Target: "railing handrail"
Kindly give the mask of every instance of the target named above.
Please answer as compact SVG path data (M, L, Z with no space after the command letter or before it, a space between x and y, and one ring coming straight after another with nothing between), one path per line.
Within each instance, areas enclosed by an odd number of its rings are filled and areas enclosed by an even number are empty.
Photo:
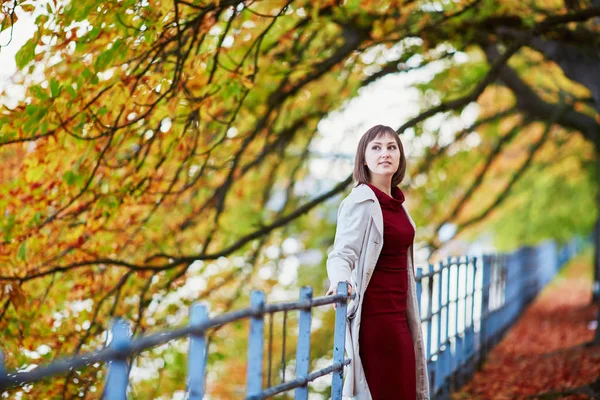
M342 302L355 297L355 293L351 295L338 294L318 297L311 300L305 300L267 304L259 308L250 306L245 308L218 315L199 324L185 326L173 329L168 329L136 338L120 347L109 347L71 357L55 360L46 365L40 366L26 372L16 370L4 371L2 355L0 351L0 392L22 385L36 382L49 377L67 373L71 370L87 366L99 362L107 362L117 359L124 359L135 356L144 351L177 339L203 334L207 330L246 318L263 316L270 313L285 311L304 310L325 305Z

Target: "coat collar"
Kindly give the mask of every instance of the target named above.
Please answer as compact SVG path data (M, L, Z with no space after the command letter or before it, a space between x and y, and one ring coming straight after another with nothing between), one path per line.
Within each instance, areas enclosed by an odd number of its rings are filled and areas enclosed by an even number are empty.
M354 186L349 196L355 203L359 203L363 201L370 200L376 201L376 196L372 189L368 185L362 184L357 185L359 186Z
M384 226L383 221L383 216L380 205L373 190L367 185L363 184L359 184L353 188L349 196L351 200L357 203L370 200L374 203L371 208L371 217L379 233L381 238L383 238L383 230Z

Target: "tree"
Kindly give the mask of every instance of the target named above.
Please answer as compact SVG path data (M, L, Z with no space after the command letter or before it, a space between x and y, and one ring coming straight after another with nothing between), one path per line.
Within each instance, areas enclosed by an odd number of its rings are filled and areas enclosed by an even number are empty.
M351 176L318 195L301 194L296 185L309 178L307 164L314 157L309 146L318 135L317 122L358 94L359 89L385 76L438 66L435 78L419 86L423 93L423 111L397 129L414 153L407 177L421 239L439 249L438 228L449 222L457 223L457 235L474 235L492 225L508 245L515 244L512 232L503 231L498 215L516 215L534 203L552 204L557 182L567 183L572 195L563 206L535 218L534 229L522 229L518 238L528 242L557 235L556 225L569 216L571 222L558 236L589 231L598 214L572 214L577 204L590 204L590 187L597 187L599 84L597 80L600 6L592 2L483 1L430 2L322 1L99 1L35 3L29 0L3 3L2 29L10 29L20 11L35 14L37 33L17 53L17 82L26 88L26 98L13 107L5 106L0 117L0 225L2 230L0 327L9 366L21 366L32 361L21 349L33 351L42 343L50 347L42 360L99 346L111 315L124 315L133 321L136 333L183 321L186 306L195 298L210 298L214 313L247 303L247 288L293 287L301 283L325 288L324 265L301 265L297 282L282 282L279 275L289 258L280 248L287 239L295 238L306 247L326 252L333 239L333 221L322 217L336 204L325 203L351 188ZM57 385L34 385L34 395L93 396L102 368L88 368L74 384L72 375ZM214 357L210 367L244 380L235 358ZM217 345L245 336L242 325L211 336ZM184 387L174 379L157 386L156 396ZM184 373L175 361L162 369L174 378ZM466 126L444 136L443 124L459 121ZM211 390L226 396L239 388L214 384ZM477 119L465 125L465 110L477 106ZM534 193L528 183L544 177ZM315 352L326 354L326 342Z

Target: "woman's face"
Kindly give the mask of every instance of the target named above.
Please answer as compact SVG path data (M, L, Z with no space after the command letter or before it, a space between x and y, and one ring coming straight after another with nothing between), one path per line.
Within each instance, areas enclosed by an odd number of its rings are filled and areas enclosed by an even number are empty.
M396 171L398 170L400 158L400 152L396 140L390 135L388 134L383 136L379 137L368 143L365 152L365 162L370 172L371 181L377 175L391 178Z

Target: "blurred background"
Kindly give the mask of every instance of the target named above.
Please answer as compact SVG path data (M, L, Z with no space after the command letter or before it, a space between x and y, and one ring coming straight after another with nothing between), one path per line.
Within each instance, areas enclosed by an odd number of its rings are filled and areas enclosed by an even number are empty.
M575 235L591 235L598 222L598 154L600 142L600 4L593 0L318 1L84 0L1 1L0 68L0 335L7 366L27 370L57 357L98 348L106 342L109 318L119 315L132 321L135 335L184 324L192 301L207 300L212 315L248 306L250 289L265 290L269 302L297 299L299 286L311 285L318 297L329 287L324 261L333 244L338 203L352 188L353 157L360 136L374 124L387 124L399 132L409 164L401 186L417 230L415 253L417 266L453 256L505 252L551 239L563 244ZM245 391L247 322L221 327L209 335L208 399L239 398ZM161 346L138 357L131 371L132 398L184 398L187 340ZM11 398L99 398L104 367L95 365L66 377L5 393ZM313 368L331 362L333 312L329 308L317 310L313 319ZM311 397L327 398L330 378L311 384ZM292 375L296 342L289 339L286 349ZM598 255L593 256L594 278L598 282Z

